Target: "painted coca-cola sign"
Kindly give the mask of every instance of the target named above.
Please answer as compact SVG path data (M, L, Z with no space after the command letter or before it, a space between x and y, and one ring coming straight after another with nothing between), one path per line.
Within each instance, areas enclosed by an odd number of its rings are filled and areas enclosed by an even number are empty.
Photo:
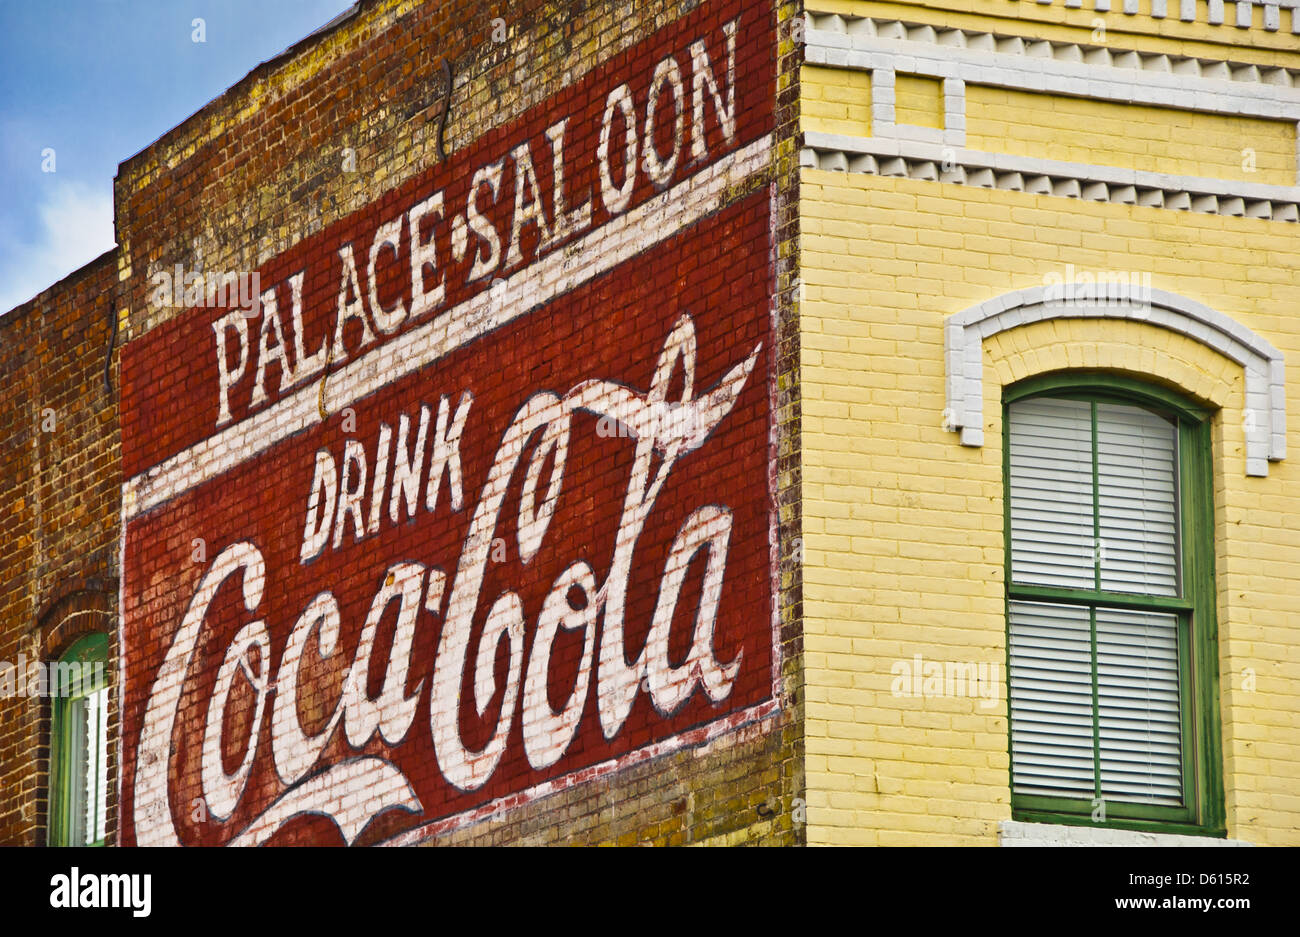
M775 710L772 257L770 151L772 89L768 13L709 3L677 25L589 73L569 90L260 268L253 309L191 308L124 348L122 841L129 844L374 843L413 840L759 719Z

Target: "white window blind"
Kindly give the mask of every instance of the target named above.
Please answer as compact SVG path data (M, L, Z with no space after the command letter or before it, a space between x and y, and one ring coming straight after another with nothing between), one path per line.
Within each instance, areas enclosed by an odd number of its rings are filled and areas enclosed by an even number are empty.
M1081 588L1093 588L1095 581L1091 404L1086 401L1036 398L1012 404L1009 437L1011 540L1012 577L1015 582L1031 585Z
M1101 589L1110 591L1168 595L1178 594L1176 454L1175 426L1169 420L1136 407L1098 403L1097 414Z
M66 738L67 750L64 757L69 758L68 845L85 845L91 841L86 839L86 822L90 800L86 782L91 767L88 748L91 727L88 718L87 698L83 697L71 700L67 710L69 722Z
M1010 603L1010 707L1014 787L1018 793L1094 797L1095 787L1093 688L1089 608L1085 607L1014 601Z
M1018 584L1093 589L1099 562L1101 589L1118 592L1166 595L1178 595L1176 451L1175 426L1168 420L1138 407L1101 403L1096 407L1097 461L1094 486L1092 408L1089 401L1037 398L1012 405L1009 442L1012 578ZM1095 530L1100 533L1099 546L1094 548Z
M70 760L68 828L69 843L76 845L89 845L105 839L107 788L107 688L70 701L68 708L69 727L67 756Z
M1098 608L1096 614L1101 792L1106 799L1157 804L1180 804L1182 799L1177 619L1171 614Z
M1159 610L1106 608L1096 591L1155 597L1180 595L1177 423L1140 407L1082 399L1039 397L1015 402L1008 409L1008 492L1010 527L1009 667L1013 786L1016 793L1158 805L1182 805L1183 797L1178 615ZM1029 600L1017 587L1047 587L1081 593L1076 603Z
M107 782L107 736L108 692L106 688L92 693L88 698L89 724L91 730L88 762L91 768L87 775L86 782L89 794L87 808L87 843L103 842L106 834Z

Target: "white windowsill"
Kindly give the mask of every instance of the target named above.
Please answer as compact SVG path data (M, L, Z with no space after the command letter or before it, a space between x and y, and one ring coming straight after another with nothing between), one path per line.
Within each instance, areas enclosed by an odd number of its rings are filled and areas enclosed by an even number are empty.
M1002 821L999 825L999 846L1027 846L1031 847L1052 846L1080 847L1095 846L1174 846L1199 847L1246 847L1254 844L1237 840L1191 835L1143 832L1096 827L1089 827L1015 821Z

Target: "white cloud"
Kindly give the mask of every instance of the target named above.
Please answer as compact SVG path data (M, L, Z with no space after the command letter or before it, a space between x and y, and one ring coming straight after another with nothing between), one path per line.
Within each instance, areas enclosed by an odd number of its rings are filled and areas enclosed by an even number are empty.
M52 184L52 190L37 209L39 222L31 242L10 250L0 259L0 315L30 299L48 287L114 246L112 189L99 190L77 182Z

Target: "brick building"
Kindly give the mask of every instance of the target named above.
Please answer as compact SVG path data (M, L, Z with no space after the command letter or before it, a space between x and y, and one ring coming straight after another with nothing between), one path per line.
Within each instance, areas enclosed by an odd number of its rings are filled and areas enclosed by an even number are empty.
M487 5L366 0L245 79L118 169L115 249L0 320L4 376L0 650L0 841L8 843L821 843L1300 842L1299 475L1286 450L1300 396L1284 365L1298 352L1300 17L1296 2L946 0ZM23 692L59 664L76 668L61 692Z

